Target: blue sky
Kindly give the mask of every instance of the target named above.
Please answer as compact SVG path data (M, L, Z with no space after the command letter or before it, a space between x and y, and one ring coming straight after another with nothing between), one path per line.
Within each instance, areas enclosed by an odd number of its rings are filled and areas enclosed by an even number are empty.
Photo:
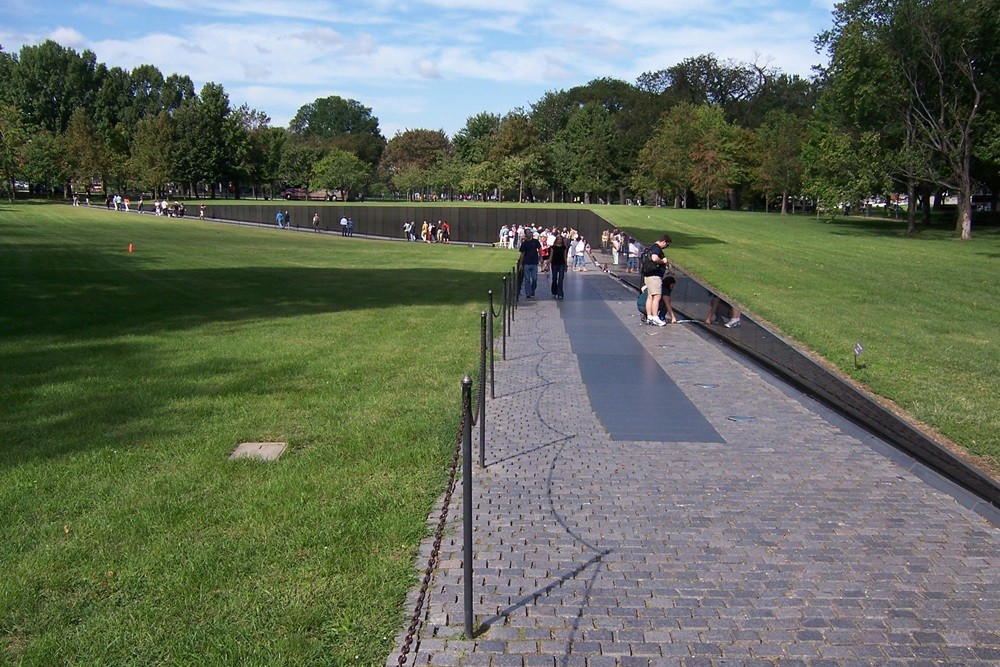
M604 76L633 82L642 72L667 68L688 57L712 52L721 60L754 61L804 76L825 59L814 51L813 36L830 26L834 0L603 0L507 0L498 3L473 0L360 1L303 0L0 0L0 44L7 53L49 39L79 51L90 48L104 64L130 69L141 64L154 64L165 74L189 74L198 89L208 80L223 84L234 108L245 102L270 116L274 125L285 126L301 105L332 94L355 99L371 109L387 139L406 128L442 129L451 136L464 126L468 117L484 111L501 114L518 107L528 108L548 91L567 89Z

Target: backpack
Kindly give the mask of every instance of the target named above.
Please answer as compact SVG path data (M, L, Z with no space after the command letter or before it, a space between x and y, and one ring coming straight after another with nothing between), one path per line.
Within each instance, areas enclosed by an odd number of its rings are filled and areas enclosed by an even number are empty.
M640 269L642 277L648 276L657 275L661 266L653 261L651 252L653 245L645 249L640 258Z

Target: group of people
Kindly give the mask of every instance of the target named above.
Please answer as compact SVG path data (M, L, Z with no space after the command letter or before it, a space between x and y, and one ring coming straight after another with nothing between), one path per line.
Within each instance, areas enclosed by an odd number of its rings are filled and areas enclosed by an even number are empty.
M342 236L347 237L352 237L354 229L354 222L352 217L342 215L342 216L339 222L340 229L341 227Z
M132 203L129 197L117 194L105 196L105 205L107 209L122 212L133 212L143 213L144 199L141 194L133 210ZM153 203L153 214L157 216L183 217L185 212L184 204L176 201L171 205L166 199L156 199ZM72 199L72 206L91 206L90 195L85 195L82 203L78 194L74 193ZM202 204L199 210L199 217L203 220L206 206Z
M450 243L450 234L451 230L450 225L447 221L439 220L436 222L424 220L420 228L420 240L427 243ZM406 221L403 226L404 238L409 241L417 241L416 223L412 221Z
M567 229L559 230L555 227L546 229L532 225L524 228L523 237L518 247L519 251L518 268L523 274L525 298L535 299L539 272L551 274L551 294L557 299L564 299L564 279L571 260L575 271L586 271L586 257L592 249L583 236ZM507 228L509 234L512 228Z
M291 224L291 219L290 212L287 210L284 211L278 210L276 214L276 226L279 228L290 228Z

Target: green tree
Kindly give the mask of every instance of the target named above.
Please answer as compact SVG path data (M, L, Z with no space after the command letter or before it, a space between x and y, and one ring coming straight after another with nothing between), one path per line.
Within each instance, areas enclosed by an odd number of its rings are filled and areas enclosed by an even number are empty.
M757 129L755 155L757 160L754 178L756 185L766 197L774 193L781 194L781 215L787 214L790 194L798 192L801 187L803 171L801 155L805 137L805 124L802 119L784 110L776 110L769 113L763 124Z
M296 188L309 187L314 165L324 156L322 148L312 142L307 142L289 134L286 138L281 153L278 171L279 180L283 185Z
M438 192L447 194L449 198L453 198L456 189L460 187L466 166L456 155L449 153L442 157L430 170L428 177L428 182Z
M252 109L245 103L231 113L227 121L227 141L234 196L239 199L241 184L250 184L255 198L258 188L267 182L275 180L277 169L277 164L274 158L274 148L273 141L280 135L273 133L270 124L270 119L264 112Z
M164 187L171 179L173 172L173 161L172 157L175 153L175 130L173 118L164 110L153 116L148 116L139 121L132 139L129 166L134 181L141 189L151 191L156 197L161 196Z
M370 171L369 167L352 153L340 149L334 148L314 166L310 183L310 190L340 190L344 200L349 199L351 193L360 189L368 182Z
M695 117L693 141L688 147L688 157L691 162L691 185L694 190L704 192L706 209L710 207L713 195L728 191L732 184L739 180L738 141L734 126L727 123L722 108L715 105L702 105L697 108Z
M388 143L382 154L380 170L389 184L397 189L409 191L414 189L411 182L412 173L429 173L439 161L449 153L451 145L443 130L414 129L398 132ZM406 186L396 182L396 177L404 170L410 171ZM424 182L417 186L417 189L428 183Z
M803 148L802 159L805 165L803 176L803 186L806 193L813 195L817 202L817 215L823 210L835 210L841 206L849 206L869 196L874 192L885 192L888 187L889 177L882 167L883 163L878 157L881 150L879 136L872 132L864 132L856 138L832 124L815 120L811 125Z
M989 97L987 92L995 87L1000 63L996 32L1000 10L1000 0L853 0L836 5L833 28L817 38L831 53L831 65L827 74L832 87L844 80L854 80L859 105L888 94L899 111L896 122L878 129L884 137L895 135L903 159L895 161L908 168L923 165L930 170L926 178L959 193L959 209L956 229L963 240L971 237L972 156L976 150L976 130Z
M695 128L700 106L685 102L676 105L659 121L651 137L640 152L633 180L636 188L652 188L658 193L673 195L674 208L688 207L687 193L694 187L694 171L689 152L697 137Z
M130 79L132 95L131 106L126 122L132 127L136 127L141 119L154 116L165 110L163 95L165 80L159 69L152 65L145 64L135 67L130 74Z
M352 99L345 99L338 96L329 96L305 105L300 108L289 124L289 132L307 139L318 139L325 147L335 147L352 153L369 166L372 171L378 166L386 141L379 128L379 121L372 113L371 109Z
M104 143L94 127L90 117L85 109L77 108L72 115L64 139L64 163L66 172L73 184L73 192L89 192L89 187L95 176L101 175L105 170L103 157L105 153Z
M617 187L618 174L614 171L618 164L617 153L619 142L618 129L606 109L596 103L588 103L573 113L566 126L556 139L567 147L573 156L571 171L571 190L584 193L584 202L589 203L591 193L609 193Z
M65 150L63 144L62 136L47 130L39 130L30 134L23 148L23 161L21 173L37 193L39 187L43 187L47 195L51 196L55 190L68 180L63 158Z
M216 196L216 185L223 180L227 180L233 169L230 156L231 138L228 134L228 120L231 113L228 96L221 85L209 82L204 85L199 96L185 101L175 113L176 127L176 136L175 180L189 185L193 196L197 196L196 184L203 183L209 184L212 198Z
M162 109L172 113L180 108L183 103L190 100L194 100L196 96L194 85L189 76L185 75L171 74L165 79L161 94L161 101Z
M525 201L526 191L529 199L535 198L533 191L536 184L542 182L542 169L544 165L541 155L542 148L529 115L520 109L516 109L503 117L493 135L493 140L489 149L488 159L498 166L498 173L503 175L502 179L504 189L517 187L518 192L517 201Z
M99 86L96 55L88 50L80 54L71 49L65 48L53 41L48 40L40 45L22 47L15 65L11 68L9 80L5 79L4 89L8 84L11 101L19 108L26 126L41 128L53 133L63 133L68 126L70 117L75 109L82 108L92 111L97 90Z
M9 200L13 202L15 190L14 183L17 175L23 164L23 148L27 140L28 135L21 121L20 112L11 104L0 104L0 178Z
M500 115L483 112L467 118L465 126L453 137L454 152L468 165L475 165L485 161L489 158L490 150L494 135L500 125Z
M461 182L461 188L467 192L480 194L484 200L489 199L489 192L495 187L499 186L500 176L497 171L496 165L487 161L482 161L467 168Z
M422 193L429 180L427 170L415 164L404 164L393 173L392 185L397 192L406 192L406 200L412 200L415 193Z

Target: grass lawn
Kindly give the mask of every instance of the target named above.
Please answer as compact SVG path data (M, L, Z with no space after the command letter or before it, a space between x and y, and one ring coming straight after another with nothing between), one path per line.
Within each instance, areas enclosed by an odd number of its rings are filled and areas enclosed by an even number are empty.
M0 399L4 407L0 440L0 664L381 665L402 622L401 603L414 578L413 561L429 509L442 490L458 424L462 375L476 372L481 311L514 259L503 252L457 246L389 243L40 204L0 204ZM290 448L278 462L229 461L227 455L239 441L286 441Z
M935 428L996 471L1000 470L1000 305L1000 230L996 226L974 228L974 240L961 242L945 227L906 237L904 222L856 217L817 221L815 217L694 210L655 209L617 206L593 209L647 243L666 231L675 240L668 252L670 258L788 336L800 342L879 395L889 398L917 419ZM859 340L864 346L861 370L854 369L853 347Z

